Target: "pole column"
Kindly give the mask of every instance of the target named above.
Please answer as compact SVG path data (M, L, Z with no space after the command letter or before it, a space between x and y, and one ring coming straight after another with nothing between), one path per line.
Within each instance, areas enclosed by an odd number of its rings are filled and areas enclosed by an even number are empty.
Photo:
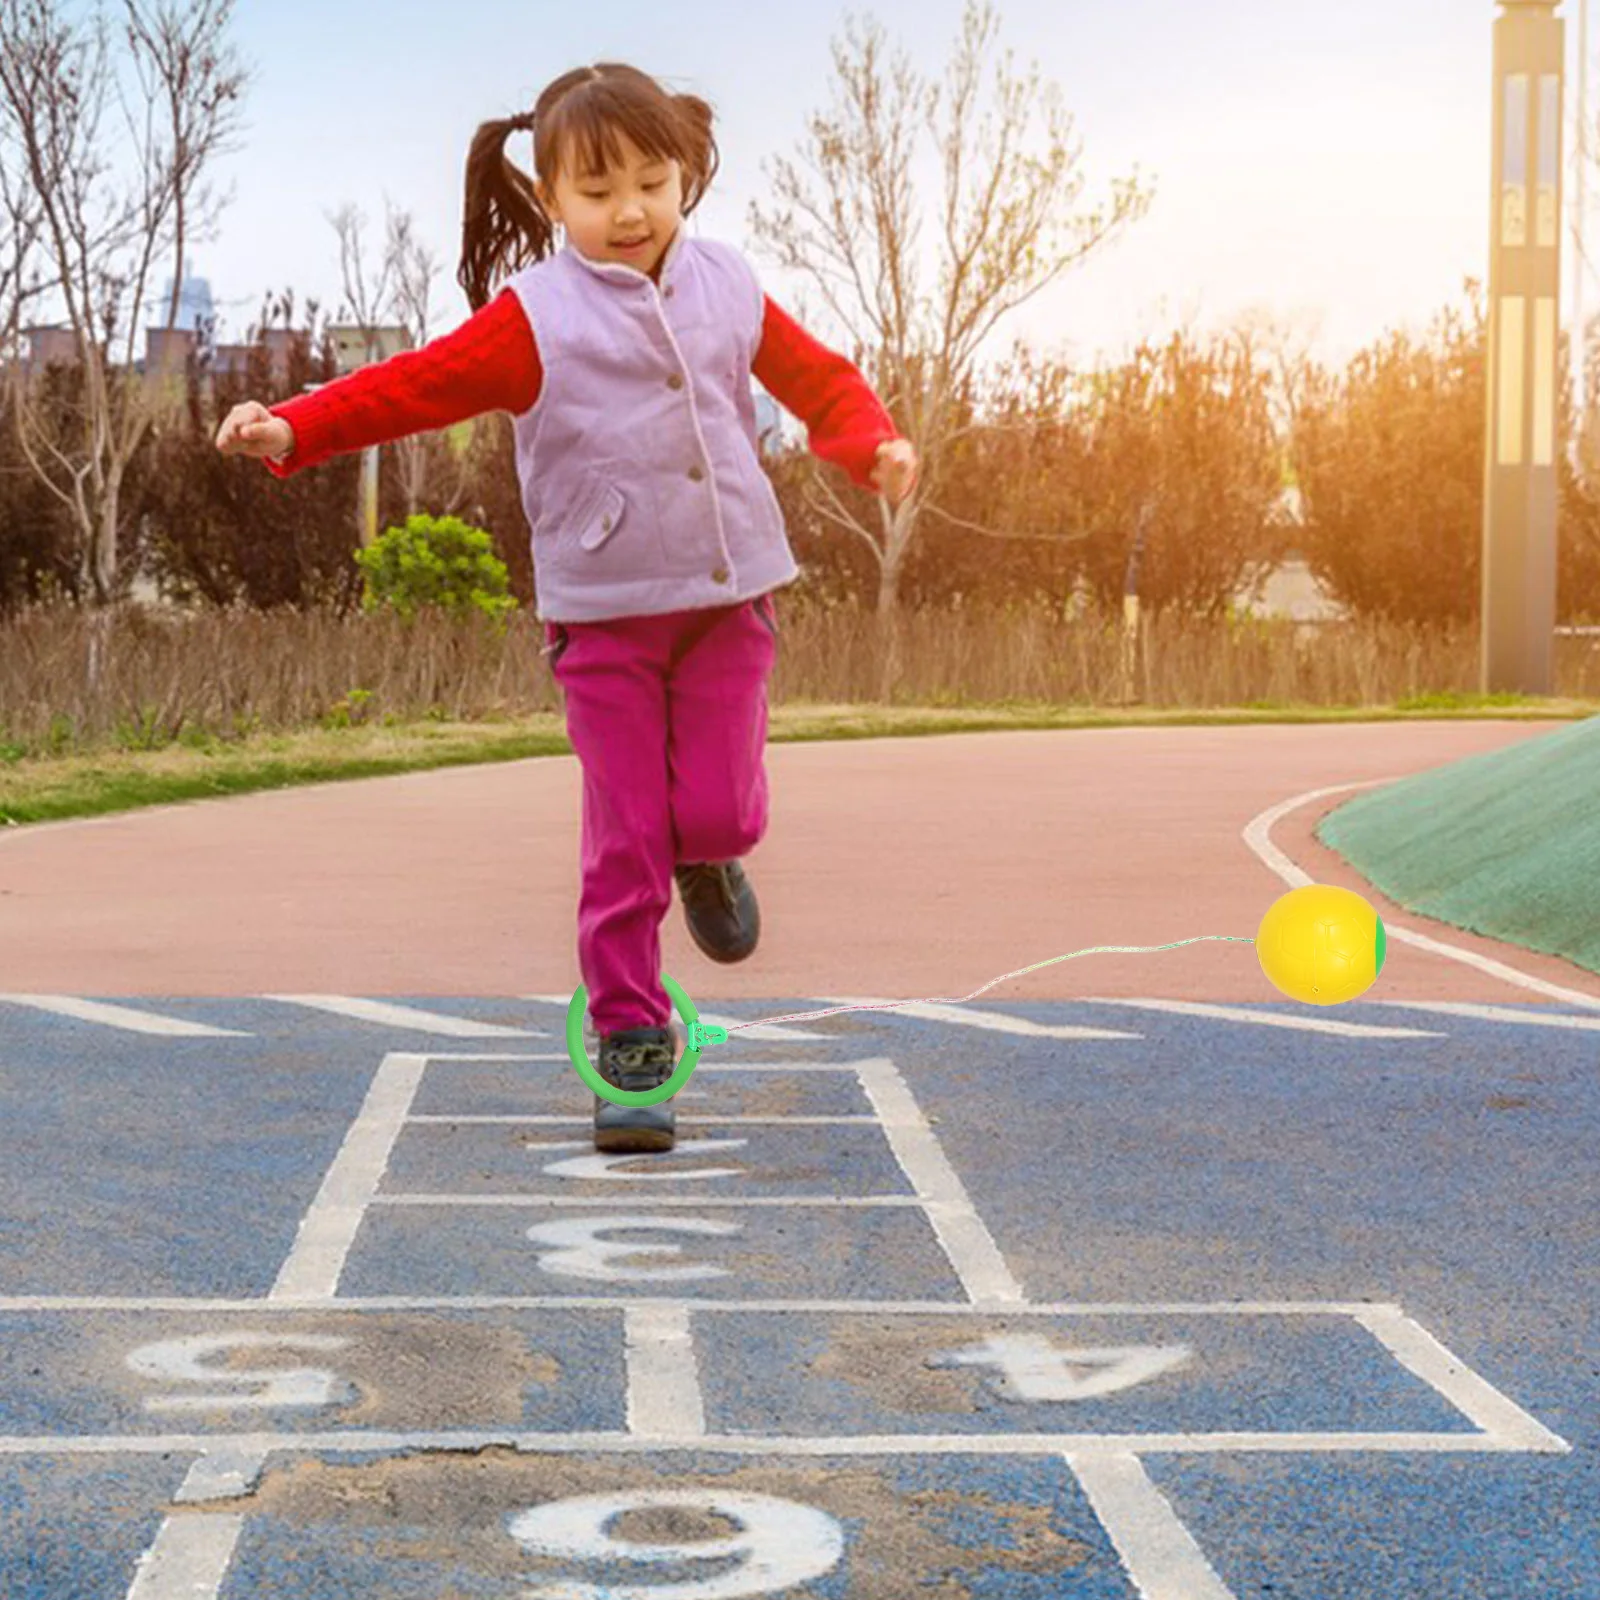
M1560 0L1498 0L1502 11L1493 24L1493 129L1480 684L1482 693L1550 694L1555 610L1557 481L1556 458L1557 380L1556 369L1564 22L1554 14Z

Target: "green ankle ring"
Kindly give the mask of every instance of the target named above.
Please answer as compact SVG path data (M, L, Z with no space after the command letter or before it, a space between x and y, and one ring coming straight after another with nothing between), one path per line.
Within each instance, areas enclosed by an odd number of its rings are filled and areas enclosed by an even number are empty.
M569 1005L567 1021L567 1041L572 1062L584 1082L600 1097L618 1105L652 1105L671 1097L684 1087L699 1061L700 1046L695 1042L704 1035L709 1040L723 1030L699 1029L697 1009L684 991L664 973L661 980L689 1033L689 1044L671 1077L663 1084L652 1090L624 1091L607 1082L587 1057L583 1028L588 989L580 983Z

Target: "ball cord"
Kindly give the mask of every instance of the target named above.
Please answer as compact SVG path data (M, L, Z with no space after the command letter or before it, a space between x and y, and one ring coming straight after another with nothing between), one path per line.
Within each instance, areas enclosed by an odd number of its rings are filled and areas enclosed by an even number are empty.
M998 977L962 999L937 997L921 1000L843 1006L817 1011L793 1014L723 1027L694 1024L701 1036L700 1043L722 1042L731 1033L763 1024L819 1019L844 1012L867 1010L889 1010L908 1005L929 1004L964 1004L1012 978L1084 955L1098 953L1152 953L1207 941L1255 943L1255 939L1235 936L1200 936L1155 947L1093 947L1053 958Z

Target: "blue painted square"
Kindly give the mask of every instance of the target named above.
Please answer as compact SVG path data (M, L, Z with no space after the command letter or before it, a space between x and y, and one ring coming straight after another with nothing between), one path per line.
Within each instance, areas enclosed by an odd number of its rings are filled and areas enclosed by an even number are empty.
M892 1291L896 1297L939 1300L965 1298L921 1208L743 1206L662 1207L648 1194L618 1196L615 1206L373 1205L366 1213L340 1279L340 1293L349 1296L387 1295L678 1296L723 1299L879 1299L886 1293L885 1263L893 1262Z
M294 1433L341 1428L411 1431L506 1428L557 1432L620 1427L624 1381L621 1313L597 1311L450 1310L292 1312L264 1308L253 1312L34 1312L0 1314L0 1434L16 1436L155 1435L255 1432ZM242 1336L273 1341L180 1348L182 1341ZM296 1342L306 1336L342 1345Z
M387 1600L503 1600L507 1596L661 1594L780 1594L813 1600L903 1600L922 1591L956 1593L978 1600L1137 1600L1116 1552L1064 1462L1045 1460L745 1457L689 1452L593 1455L486 1453L470 1463L423 1457L402 1462L323 1460L263 1484L219 1600L324 1600L333 1595L382 1595ZM649 1497L662 1490L692 1496L690 1504L652 1508ZM543 1518L556 1535L556 1548L533 1544ZM622 1540L659 1553L651 1560L618 1552ZM779 1569L740 1580L756 1556ZM696 1557L696 1544L724 1552ZM730 1494L757 1497L736 1505Z
M781 1313L728 1311L694 1320L708 1428L718 1431L819 1435L894 1433L944 1434L1426 1432L1472 1434L1478 1431L1460 1411L1403 1367L1372 1335L1344 1315L958 1315ZM1107 1393L1075 1397L1082 1378L1116 1371L1116 1362L1070 1363L1070 1351L1138 1348L1188 1352L1182 1362ZM990 1346L997 1339L1011 1342L1004 1353Z

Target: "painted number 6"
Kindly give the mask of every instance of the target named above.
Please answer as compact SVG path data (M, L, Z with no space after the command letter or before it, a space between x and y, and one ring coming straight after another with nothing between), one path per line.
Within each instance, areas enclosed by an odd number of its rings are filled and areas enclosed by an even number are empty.
M704 1579L664 1584L596 1584L563 1580L524 1590L525 1600L729 1600L779 1591L829 1572L844 1553L844 1537L838 1522L819 1510L774 1497L726 1490L661 1490L588 1495L555 1501L519 1512L509 1520L509 1533L528 1553L571 1560L661 1564L742 1558L739 1566ZM685 1544L644 1543L613 1537L606 1529L622 1513L656 1507L678 1507L722 1516L740 1524L739 1533Z

